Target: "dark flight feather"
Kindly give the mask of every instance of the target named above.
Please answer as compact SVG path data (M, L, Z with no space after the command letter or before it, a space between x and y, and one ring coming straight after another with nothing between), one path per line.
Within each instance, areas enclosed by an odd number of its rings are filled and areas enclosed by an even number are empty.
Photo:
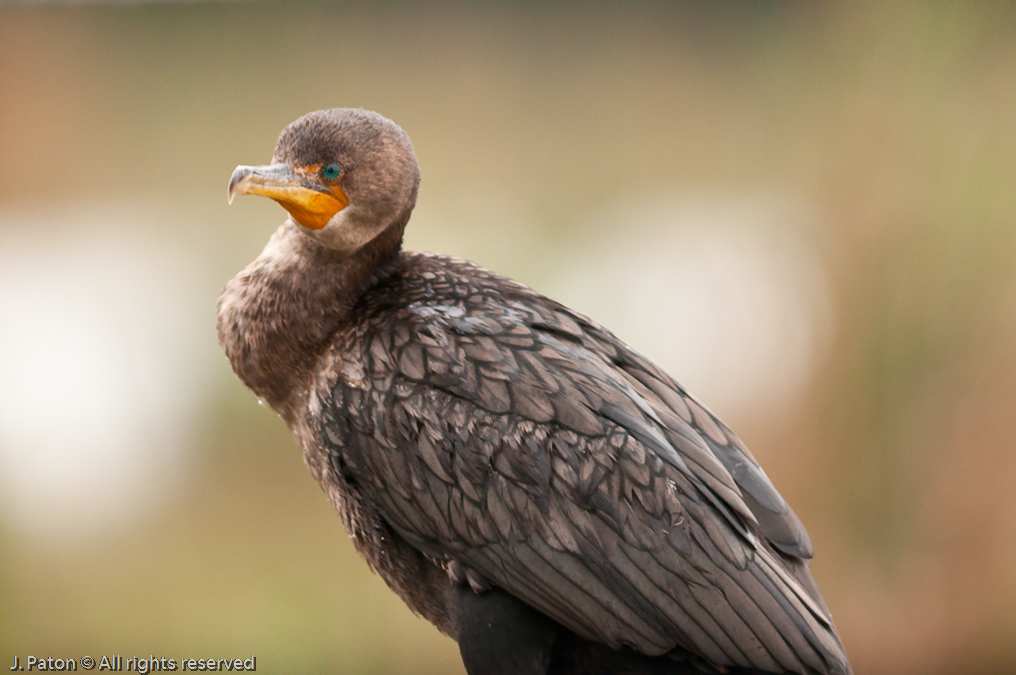
M717 665L810 672L847 672L826 608L812 590L773 570L788 556L810 557L811 545L799 521L759 467L727 428L666 375L596 324L515 283L456 259L405 253L395 271L361 301L342 351L334 353L329 376L315 394L327 411L321 420L348 419L349 434L337 445L327 423L319 425L318 437L327 452L346 456L364 493L396 531L444 564L461 564L585 638L658 656L678 647L692 650ZM344 378L340 364L351 359L359 363L367 380L391 383L352 395L362 385ZM450 419L463 425L458 436L444 432ZM402 418L415 420L416 427L392 424ZM803 562L795 573L808 575Z

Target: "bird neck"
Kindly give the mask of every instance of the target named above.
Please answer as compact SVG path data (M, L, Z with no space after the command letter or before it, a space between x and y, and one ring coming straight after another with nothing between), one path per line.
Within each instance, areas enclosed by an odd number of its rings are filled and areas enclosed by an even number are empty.
M290 221L276 231L260 256L227 284L219 301L218 318L219 339L236 374L259 397L291 424L312 386L312 371L336 334L352 321L356 303L372 286L392 272L398 263L404 224L388 228L353 254L327 249Z

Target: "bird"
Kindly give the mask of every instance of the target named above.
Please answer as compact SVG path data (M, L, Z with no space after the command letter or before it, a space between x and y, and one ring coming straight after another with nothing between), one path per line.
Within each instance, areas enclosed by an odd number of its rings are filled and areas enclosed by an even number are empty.
M417 200L421 174L411 141L401 127L375 111L335 108L308 113L282 129L270 165L236 167L228 183L228 202L241 195L265 195L289 213L257 258L226 284L217 306L218 338L237 377L288 424L306 463L340 517L356 549L409 608L456 641L468 675L741 674L779 673L849 675L852 670L830 613L809 571L814 546L801 522L738 436L670 376L599 324L515 281L459 258L402 249L403 234Z

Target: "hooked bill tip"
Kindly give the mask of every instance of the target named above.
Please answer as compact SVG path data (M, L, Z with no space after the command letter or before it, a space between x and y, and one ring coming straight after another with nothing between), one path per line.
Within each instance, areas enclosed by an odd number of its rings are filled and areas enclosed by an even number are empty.
M227 203L231 205L236 193L237 184L252 173L253 171L252 167L241 165L235 168L230 179L227 192Z

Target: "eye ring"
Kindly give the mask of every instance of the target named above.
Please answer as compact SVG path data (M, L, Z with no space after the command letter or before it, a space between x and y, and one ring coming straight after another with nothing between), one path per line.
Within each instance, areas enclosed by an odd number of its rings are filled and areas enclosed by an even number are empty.
M340 164L336 163L330 163L321 169L321 176L327 180L334 180L340 176L342 172L342 168Z

